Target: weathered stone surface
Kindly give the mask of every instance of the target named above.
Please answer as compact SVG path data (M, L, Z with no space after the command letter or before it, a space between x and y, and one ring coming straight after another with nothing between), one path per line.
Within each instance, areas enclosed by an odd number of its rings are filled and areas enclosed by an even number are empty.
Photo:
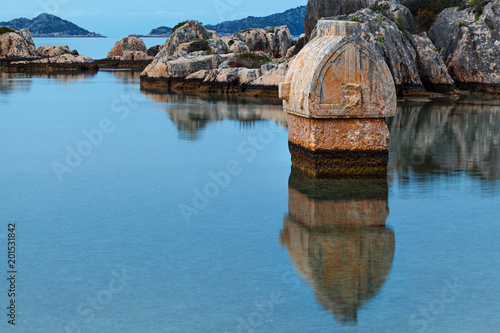
M342 15L350 14L369 6L376 2L376 0L309 0L307 4L307 9L304 23L305 33L308 41L312 35L313 30L320 19Z
M196 21L190 21L183 26L177 29L151 63L141 74L141 83L144 88L186 90L204 92L246 93L246 89L252 89L251 95L260 94L277 96L277 84L283 80L288 68L288 61L282 60L256 68L232 67L241 65L251 67L256 65L247 65L238 60L235 53L227 53L230 49L234 52L250 52L247 41L257 50L253 52L255 57L267 58L271 54L281 57L285 55L288 48L288 42L292 43L291 35L286 27L280 27L264 29L253 29L223 38L218 38L215 32L207 30Z
M395 85L399 94L414 94L424 92L424 87L442 92L454 91L453 81L448 74L436 49L425 34L419 36L412 34L415 29L415 24L409 10L403 6L390 1L378 1L370 8L363 9L349 15L337 16L331 19L342 20L358 19L363 23L361 35L384 59L392 74Z
M434 44L438 48L451 76L460 87L489 92L500 93L500 0L494 0L484 6L483 14L476 19L476 13L470 8L460 11L456 8L449 8L440 13L436 21L429 31L429 35Z
M289 142L312 151L324 150L339 151L387 151L390 139L390 135L384 119L319 119L309 118L288 114L289 132Z
M153 61L143 72L141 76L148 78L159 78L182 79L193 73L203 70L211 70L219 67L221 63L229 59L235 59L235 54L228 54L226 55L205 55L203 56L170 58L165 59L157 56Z
M73 52L69 49L68 45L63 45L65 46L41 46L36 50L36 54L39 56L46 57L56 57L65 54L69 54Z
M147 54L150 56L155 57L161 50L163 46L164 45L156 45L151 47L147 50Z
M240 52L250 52L250 50L246 44L247 43L238 40L237 41L233 41L233 42L230 47L230 51L235 53Z
M45 58L31 61L21 61L13 62L7 66L1 68L4 71L10 72L21 71L39 71L43 72L62 71L89 71L87 70L95 71L99 69L95 61L91 58L80 55L76 56L72 54L64 54L59 56L49 58Z
M358 310L383 286L390 271L394 257L395 245L395 236L393 231L385 227L388 211L387 183L385 179L377 180L348 180L312 179L296 175L300 174L293 168L289 182L289 213L283 220L283 230L280 234L279 240L281 245L285 246L296 267L313 287L319 303L328 310L342 323L356 323ZM309 193L308 188L318 189Z
M188 43L196 41L212 39L217 38L217 34L215 32L207 30L204 26L200 24L195 20L190 20L185 24L177 29L175 31L167 40L165 45L162 50L158 55L165 56L172 56L176 52L179 45L183 43Z
M31 35L27 29L24 29L14 32L5 33L0 35L0 57L32 57L36 56L35 50L35 46L31 37Z
M225 39L228 44L232 41L234 42L239 41L244 42L250 51L261 51L271 58L278 58L285 57L289 48L293 45L293 39L287 27L285 26L280 26L278 27L258 28L250 29L238 32L230 36Z
M65 64L87 63L94 63L94 60L92 58L81 55L76 56L71 54L64 54L59 56L48 58L31 61L29 62L32 63L39 63L43 64L44 63Z
M281 93L280 97L284 100L284 108L286 112L304 117L319 118L379 118L394 115L396 108L396 94L391 74L384 61L365 40L359 37L361 27L360 23L341 21L319 21L318 26L317 37L307 44L295 58L291 64L286 76L285 82L280 84Z
M361 24L347 21L331 21L319 20L316 30L317 36L302 49L291 63L284 82L280 83L279 88L284 108L288 114L289 132L289 146L292 158L292 165L316 177L327 176L384 176L387 172L389 132L383 118L393 116L396 111L396 91L390 71L381 56L360 36Z
M425 33L421 35L411 35L411 42L417 54L417 61L420 78L426 88L432 91L438 91L442 90L447 91L454 89L454 81L450 76L446 67L442 59L436 51L435 47Z
M122 53L121 60L129 61L146 60L151 60L154 58L150 56L145 52L141 51L126 51Z
M110 51L107 56L109 57L118 56L123 56L126 51L138 51L142 52L147 53L147 49L144 42L141 38L130 36L131 37L126 37L115 43L114 47Z

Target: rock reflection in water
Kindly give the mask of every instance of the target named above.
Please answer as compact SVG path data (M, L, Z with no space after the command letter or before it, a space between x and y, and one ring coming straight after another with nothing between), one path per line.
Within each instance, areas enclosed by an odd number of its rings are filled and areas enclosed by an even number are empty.
M114 69L110 71L112 71L117 80L124 84L139 84L140 82L140 77L141 71L125 69ZM101 71L105 71L103 70L101 69Z
M357 312L368 300L375 296L383 285L392 265L395 248L395 236L393 231L384 226L389 212L387 179L312 179L293 169L289 179L289 212L283 222L283 230L280 235L280 244L286 247L296 267L314 288L316 297L319 303L334 314L337 320L345 324L355 324L357 320Z
M37 73L12 73L0 72L0 93L9 93L15 91L28 91L32 83L32 78L39 78L54 79L61 82L71 82L82 81L87 78L96 75L97 73Z
M483 101L479 103L474 103L462 100L454 103L447 102L443 103L436 102L430 103L403 103L399 105L397 115L393 118L388 120L391 136L389 169L397 170L400 176L405 177L412 173L424 175L454 171L465 171L469 174L478 176L487 180L495 180L500 179L500 101Z
M220 121L226 119L238 120L242 126L252 126L255 122L262 121L275 121L279 126L286 127L287 125L285 114L279 101L260 99L248 97L239 97L224 95L196 95L178 94L172 93L168 94L154 93L142 90L142 93L157 102L162 103L165 110L169 115L170 119L175 123L179 132L179 138L187 140L197 140L201 131L206 127L208 123Z

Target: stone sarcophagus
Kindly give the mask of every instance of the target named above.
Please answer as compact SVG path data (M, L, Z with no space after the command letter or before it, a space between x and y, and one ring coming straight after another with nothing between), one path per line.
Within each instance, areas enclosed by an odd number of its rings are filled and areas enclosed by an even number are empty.
M389 134L384 118L394 116L396 109L396 92L391 73L384 60L361 36L361 24L356 22L344 21L319 20L317 27L317 34L299 53L291 64L284 82L280 84L279 91L288 118L289 130L289 144L293 165L315 176L360 176L385 175L387 170Z

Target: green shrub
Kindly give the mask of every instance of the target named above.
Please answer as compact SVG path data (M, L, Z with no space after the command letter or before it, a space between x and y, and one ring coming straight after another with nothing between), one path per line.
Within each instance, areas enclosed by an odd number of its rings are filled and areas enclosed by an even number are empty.
M179 28L183 26L184 25L189 22L187 19L186 21L180 22L173 27L172 30L172 34Z
M236 53L236 55L237 59L228 63L229 67L233 67L260 68L263 64L270 63L271 59L266 56L260 56L250 52L239 52L241 53Z
M377 22L380 24L382 24L383 20L383 17L381 16L377 18Z
M458 27L468 27L467 23L466 23L462 21L460 21L458 25Z
M228 46L230 46L234 45L235 42L232 40L231 39L228 43Z
M194 41L189 44L188 52L191 53L191 52L204 51L211 51L210 47L207 41L205 40L201 40L199 41Z
M350 21L362 23L362 21L358 18L360 17L355 17L357 16L353 17L352 17L347 20Z
M419 9L417 13L417 29L418 33L420 33L428 31L437 19L437 15L430 11L423 9Z
M411 39L411 38L410 34L405 32L404 35L404 36L409 42Z
M269 29L268 28L268 33L274 33L275 32L275 28L273 27Z
M418 12L419 10L431 12L437 16L440 12L447 8L454 7L460 7L461 9L465 8L466 0L403 0L402 5L406 6L415 17L418 16Z
M250 28L239 31L240 33L244 33L252 31L250 30L259 29L256 27L252 27L254 28Z
M15 32L16 31L12 29L7 27L0 27L0 35L3 34L11 32Z
M377 41L381 43L385 43L385 38L383 37L379 37L375 39L377 40Z
M371 6L370 8L372 11L376 11L379 12L383 10L387 10L390 9L390 4L387 2L383 3L385 4L380 4L376 3Z
M479 20L480 16L483 14L483 10L484 4L483 0L470 0L468 7L473 9L476 14L475 19L475 21Z
M297 42L293 51L290 56L291 57L293 57L299 53L305 45L305 39L304 37L300 37Z
M487 26L492 30L494 30L494 26L493 23L488 23Z
M397 27L401 30L405 30L407 26L407 24L406 20L402 17L397 17L396 19L396 23Z

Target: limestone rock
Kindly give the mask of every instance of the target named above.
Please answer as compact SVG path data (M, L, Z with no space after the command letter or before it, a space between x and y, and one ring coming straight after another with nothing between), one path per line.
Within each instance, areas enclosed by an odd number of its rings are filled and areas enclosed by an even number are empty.
M245 53L246 52L250 52L249 48L248 47L245 42L239 41L237 40L232 43L230 47L230 51L236 53L241 52Z
M0 57L31 57L36 56L35 50L35 46L31 37L29 30L23 29L18 31L14 32L5 33L0 35Z
M163 46L164 45L156 45L151 47L147 50L147 54L150 56L155 57L161 50Z
M127 51L139 51L147 53L147 49L142 39L135 37L131 36L127 37L121 39L120 41L116 42L114 46L108 54L108 57L118 56L122 56Z
M145 70L141 74L141 76L147 78L183 79L193 73L203 70L211 70L217 68L224 61L235 58L235 54L228 54L226 55L206 55L198 57L179 57L176 59L162 58L156 57L151 64L147 66Z
M278 58L285 57L289 48L293 45L293 39L287 27L285 26L281 26L277 27L258 28L241 31L229 36L229 40L244 42L250 51L261 51L271 58Z
M305 33L308 41L312 35L312 32L316 25L319 19L341 15L345 15L353 13L361 9L371 6L377 0L309 0L307 4L307 9L304 23Z
M128 61L147 60L151 60L154 58L153 57L148 55L146 52L140 51L125 51L121 57L121 60Z
M92 58L81 55L76 56L72 54L65 54L57 56L43 59L42 59L31 61L28 63L37 64L91 64L95 62ZM17 63L12 63L15 64Z
M436 21L429 31L429 36L434 44L438 48L451 76L460 86L493 92L500 92L500 0L494 0L484 6L483 14L476 19L476 13L470 8L460 11L456 8L449 8L440 13Z
M26 41L28 45L34 49L36 48L32 38L32 36L29 30L27 29L21 29L15 32L20 36Z
M417 64L421 80L429 90L439 90L439 85L446 85L449 87L454 87L454 82L448 73L448 71L441 57L437 54L436 49L425 33L421 35L411 35L411 42L417 53Z
M425 86L432 90L447 91L454 89L453 82L442 62L439 54L428 37L424 34L419 36L410 33L415 24L408 9L402 5L387 1L379 1L370 8L363 9L349 15L338 16L330 19L343 20L358 19L363 23L361 36L370 43L385 60L390 69L399 94L423 91Z
M212 39L217 37L216 33L212 31L209 31L202 25L195 20L191 20L182 26L176 29L172 35L168 38L164 47L162 51L157 55L165 56L172 56L176 52L179 45L183 43L188 43L196 41Z
M68 45L63 45L65 46L41 46L36 50L36 54L39 56L46 57L52 57L59 56L65 54L69 54L73 52L69 49Z

